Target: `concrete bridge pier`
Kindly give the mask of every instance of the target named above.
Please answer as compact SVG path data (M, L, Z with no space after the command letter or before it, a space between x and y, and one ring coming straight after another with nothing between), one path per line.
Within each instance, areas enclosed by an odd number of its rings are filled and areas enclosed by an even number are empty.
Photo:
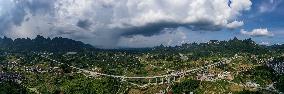
M170 78L171 79L172 78L168 77L167 78L167 83L170 84L171 82Z
M157 86L158 82L158 79L156 77L155 79L155 83Z
M182 78L186 77L185 76L185 73L182 73Z
M183 77L179 76L178 81L179 82L181 82L181 78Z
M123 82L127 80L125 78L121 78L122 83Z

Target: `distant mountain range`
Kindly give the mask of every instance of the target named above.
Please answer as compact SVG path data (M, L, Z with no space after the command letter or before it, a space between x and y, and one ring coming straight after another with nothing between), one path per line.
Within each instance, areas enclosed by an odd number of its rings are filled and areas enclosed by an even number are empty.
M44 38L43 36L37 35L37 37L33 39L27 38L18 38L14 40L10 39L12 38L3 37L5 38L0 38L0 49L8 51L49 51L53 52L64 51L80 51L94 49L94 48L92 45L86 44L80 41L76 41L71 39L59 37L52 38Z
M162 52L166 53L171 52L186 52L206 54L221 52L224 53L234 53L243 52L248 53L261 54L269 52L269 51L284 52L284 45L275 45L269 46L259 45L250 39L240 40L236 38L226 41L210 40L209 42L205 43L187 43L180 46L170 47L166 47L162 45L156 47L150 48L134 48L112 49L106 49L103 51L119 51L140 52L150 51L153 52ZM37 37L33 39L27 38L18 38L14 40L10 38L4 37L5 38L0 38L0 50L10 51L12 52L39 51L60 52L66 52L71 51L76 52L83 51L98 50L100 49L96 48L89 44L86 44L80 41L76 41L71 39L59 37L51 38L46 38L42 36L38 35L37 36Z

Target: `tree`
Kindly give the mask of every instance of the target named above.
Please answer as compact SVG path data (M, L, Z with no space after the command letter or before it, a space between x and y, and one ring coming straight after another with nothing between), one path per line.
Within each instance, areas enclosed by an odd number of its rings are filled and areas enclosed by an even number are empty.
M0 94L25 94L29 92L27 91L26 90L26 89L20 85L16 83L9 81L4 81L6 82L1 82L0 85Z
M199 87L200 81L196 80L193 80L189 79L191 80L186 80L180 83L173 86L173 90L174 94L184 94L182 93L189 94L191 92L192 92Z
M67 64L64 64L60 65L60 67L64 72L65 73L71 73L72 69L72 68L67 65Z
M284 92L284 76L282 76L278 79L280 80L276 83L276 87L280 92Z

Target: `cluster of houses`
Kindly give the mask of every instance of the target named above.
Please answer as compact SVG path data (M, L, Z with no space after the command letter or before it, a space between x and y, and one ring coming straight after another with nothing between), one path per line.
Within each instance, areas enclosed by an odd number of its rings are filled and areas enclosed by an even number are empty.
M271 68L275 71L280 74L284 74L284 62L275 62L271 63L267 63L266 65Z
M220 74L207 73L197 74L196 78L197 80L206 81L214 81L223 79L224 80L233 80L234 79L230 72L224 71L226 72L218 73Z
M23 66L25 67L23 67L26 72L35 72L44 73L49 71L45 70L44 69L37 66L31 67Z
M22 76L20 74L14 73L8 73L1 71L0 74L0 83L4 82L5 81L14 81L22 79Z
M225 72L220 73L216 75L216 74L209 73L197 74L196 79L202 81L209 81L224 80L228 80L230 81L234 79L230 72L225 71ZM245 83L245 86L251 88L255 88L260 87L260 85L254 82L249 81Z
M250 82L246 82L245 86L246 84L247 87L254 88L261 86L260 85L254 82L249 81Z

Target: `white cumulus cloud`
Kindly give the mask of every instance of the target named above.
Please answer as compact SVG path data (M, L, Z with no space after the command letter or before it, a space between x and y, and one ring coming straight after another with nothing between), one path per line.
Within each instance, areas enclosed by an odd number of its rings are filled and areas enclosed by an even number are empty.
M265 36L273 36L275 35L267 30L269 29L254 29L250 32L246 31L242 29L240 32L241 32L241 34L252 36L258 37Z
M227 28L232 29L234 29L244 25L243 21L234 21L232 22L228 24L227 23Z

